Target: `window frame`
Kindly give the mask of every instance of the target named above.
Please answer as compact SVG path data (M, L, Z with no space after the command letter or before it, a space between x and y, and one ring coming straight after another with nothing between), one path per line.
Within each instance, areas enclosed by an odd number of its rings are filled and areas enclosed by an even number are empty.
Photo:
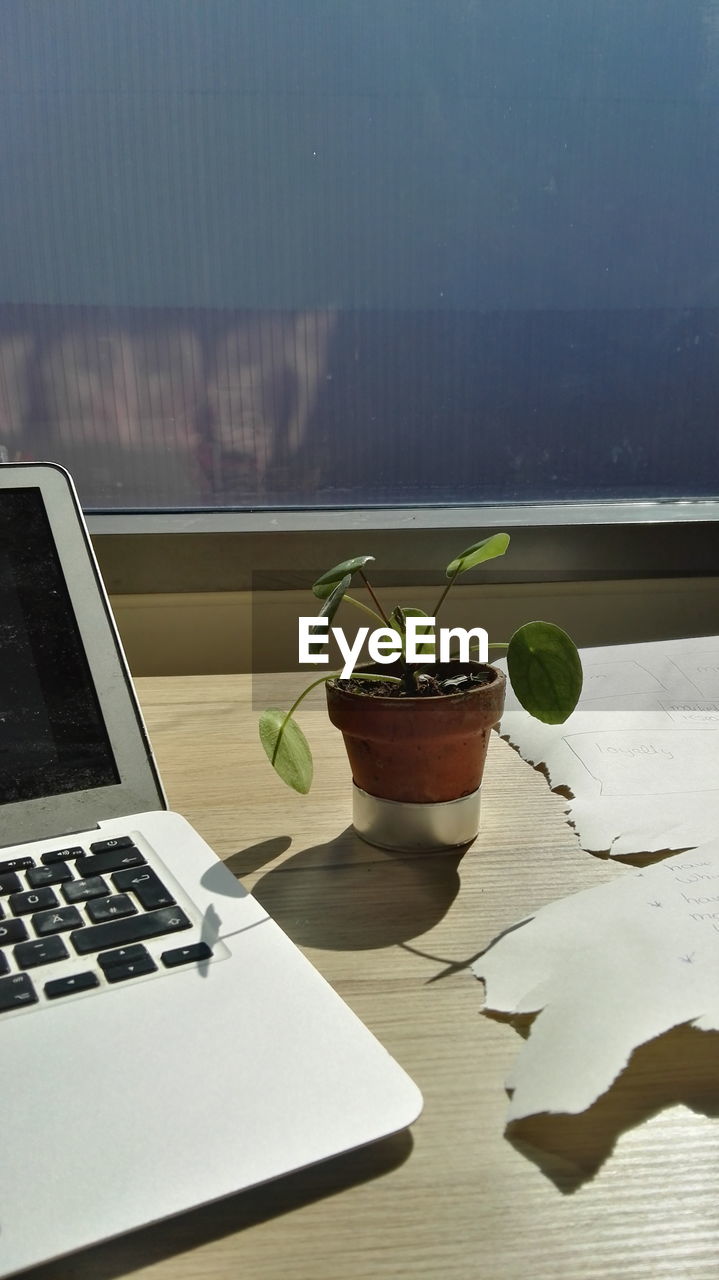
M477 575L498 584L522 582L572 582L640 578L714 577L719 575L719 500L659 500L482 506L230 511L203 509L167 512L85 512L108 592L112 594L133 594L295 589L306 584L308 577L351 555L374 554L378 573L394 584L441 581L446 564L467 544L502 528L512 536L511 555L493 562Z

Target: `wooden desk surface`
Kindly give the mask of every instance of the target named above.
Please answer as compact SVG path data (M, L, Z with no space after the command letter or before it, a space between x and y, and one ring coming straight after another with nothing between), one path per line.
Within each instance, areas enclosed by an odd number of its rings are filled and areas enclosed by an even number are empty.
M483 990L468 965L498 931L550 900L623 874L623 868L581 852L563 817L562 800L495 735L485 778L481 835L466 855L391 857L360 842L350 830L350 777L341 741L318 700L301 719L315 750L315 785L309 798L293 795L274 777L259 747L248 676L141 679L137 684L171 806L187 817L414 1078L424 1093L425 1111L411 1132L32 1272L32 1280L236 1280L489 1280L714 1277L719 1276L719 1119L719 1060L714 1035L678 1031L639 1055L625 1079L591 1115L576 1122L553 1121L510 1139L505 1133L504 1078L522 1041L513 1026L481 1015ZM266 676L264 692L256 681L257 704L284 704L297 683ZM529 1153L519 1144L529 1138L564 1154L567 1160Z

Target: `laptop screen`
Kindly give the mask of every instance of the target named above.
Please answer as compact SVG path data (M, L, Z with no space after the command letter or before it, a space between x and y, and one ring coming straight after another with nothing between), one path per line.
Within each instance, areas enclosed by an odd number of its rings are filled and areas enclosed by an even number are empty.
M0 804L116 784L120 780L39 488L6 489L0 509L0 761Z

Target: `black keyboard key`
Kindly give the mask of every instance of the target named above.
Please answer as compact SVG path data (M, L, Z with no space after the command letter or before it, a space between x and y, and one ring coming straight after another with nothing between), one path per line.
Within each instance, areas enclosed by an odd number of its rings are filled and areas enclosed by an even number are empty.
M15 915L23 915L59 905L57 898L52 888L41 888L11 895L8 900L10 909Z
M32 889L61 883L72 879L72 870L63 863L53 865L30 868L26 874L27 883Z
M212 950L205 941L196 943L166 951L161 954L161 961L166 968L176 967L193 962L207 960L212 957Z
M10 920L0 922L0 947L19 942L28 938L28 933L24 923L21 919L8 919Z
M118 890L124 892L134 892L144 910L154 910L174 904L175 898L162 883L156 873L150 868L146 867L128 869L115 873L112 877L113 883Z
M101 984L97 974L91 971L86 972L48 981L44 986L44 994L49 999L54 999L73 994L79 991L84 991L96 988Z
M129 867L144 865L146 860L142 854L134 847L124 847L93 855L88 855L78 858L76 865L79 875L84 876L102 875Z
M110 850L134 848L134 843L131 837L126 835L91 843L90 848L93 853L99 854Z
M0 876L6 873L10 873L27 869L35 865L33 858L26 856L10 859L0 862Z
M43 937L83 926L84 922L81 914L75 906L67 906L48 911L42 912L32 916L31 921L37 935Z
M18 968L27 969L69 958L69 954L62 939L58 936L51 936L46 938L24 942L15 946L13 952Z
M97 956L98 964L104 971L112 966L141 960L150 955L146 948L141 944L133 944L105 952Z
M78 954L85 954L148 939L170 933L190 928L191 922L180 908L175 906L148 913L85 928L70 934L71 940Z
M0 978L0 1013L23 1007L37 1002L38 998L31 980L27 974L21 974Z
M92 922L96 924L136 914L137 908L130 898L125 894L116 894L90 901L87 906L87 913Z
M63 885L61 890L64 898L70 904L86 901L90 899L107 895L111 889L102 877L96 876L71 881Z
M0 875L0 895L5 895L20 891L22 886L19 876L16 873L13 872Z
M157 971L157 965L148 953L145 957L129 963L111 965L104 969L105 977L108 983L112 984Z
M49 865L71 861L84 854L85 850L79 846L74 846L50 851L43 854L41 860L43 864Z
M6 954L4 951L0 951L0 975L9 973L10 969L9 960L8 962Z

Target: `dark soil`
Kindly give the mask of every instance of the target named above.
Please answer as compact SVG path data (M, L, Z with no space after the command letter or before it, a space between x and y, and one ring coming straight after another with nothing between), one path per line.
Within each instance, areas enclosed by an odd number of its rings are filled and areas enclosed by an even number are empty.
M415 672L414 687L411 692L401 685L389 681L379 680L365 680L353 677L345 680L340 679L336 680L336 687L341 690L373 697L431 697L455 695L466 692L475 687L489 683L493 679L494 673L490 667L478 668L468 671L460 671L454 666L445 672L440 668L418 668ZM393 670L393 674L400 675L399 671Z

